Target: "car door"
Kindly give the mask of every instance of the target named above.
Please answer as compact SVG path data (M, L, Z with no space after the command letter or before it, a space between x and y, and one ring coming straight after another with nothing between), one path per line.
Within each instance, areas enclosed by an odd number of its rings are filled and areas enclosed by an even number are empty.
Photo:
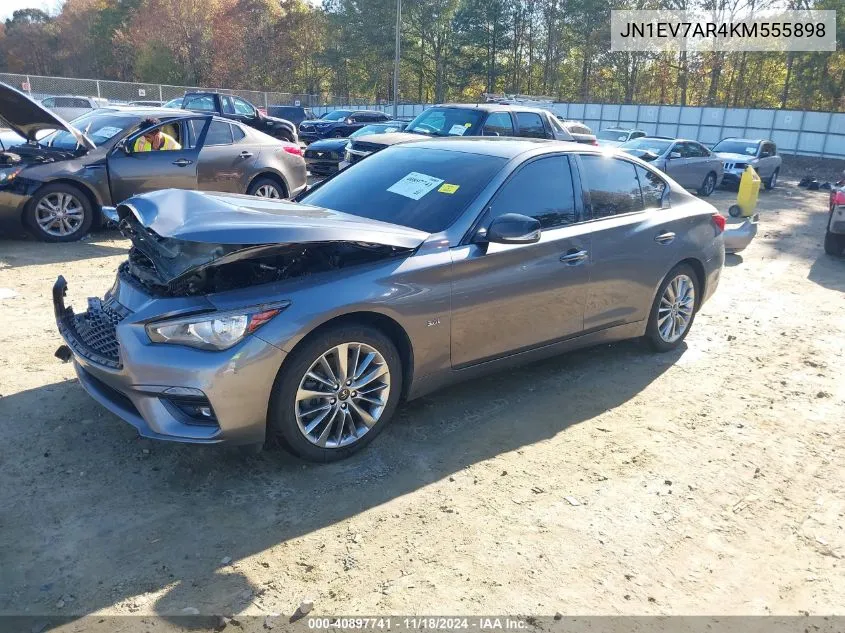
M258 157L260 150L243 142L246 135L239 124L212 119L199 152L197 172L197 186L198 190L246 193L252 167Z
M131 149L140 132L130 134L125 140L118 143L108 156L107 163L112 200L116 204L134 195L166 188L197 189L197 168L198 150L195 144L190 142L187 126L183 120L163 122L158 126L173 136L182 145L181 149L135 152Z
M763 179L769 178L772 174L777 166L776 152L774 144L767 142L762 142L759 151L759 158L757 168L758 175Z
M531 244L470 243L452 249L453 263L451 337L452 366L457 368L508 355L517 351L578 335L583 328L583 311L589 274L590 230L579 222L581 207L577 183L573 181L569 159L566 155L543 156L521 166L499 190L479 221L478 230L486 229L493 218L506 213L518 213L537 218L542 223L541 241Z
M584 316L584 330L589 331L640 321L647 317L655 291L665 274L677 262L679 238L683 223L674 220L666 201L668 186L658 173L620 157L586 154L579 156L579 169L586 194L588 225L591 231L591 272Z
M703 175L699 180L698 175L698 169L701 167L695 163L688 143L684 142L676 142L666 155L666 173L683 187L688 188L698 188L701 184L703 180Z

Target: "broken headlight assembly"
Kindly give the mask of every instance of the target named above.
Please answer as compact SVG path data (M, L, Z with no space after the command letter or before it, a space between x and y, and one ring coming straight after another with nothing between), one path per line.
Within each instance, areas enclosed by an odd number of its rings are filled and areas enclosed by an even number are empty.
M16 178L24 168L23 166L17 166L15 167L0 168L0 186L6 185Z
M148 323L145 328L151 342L181 345L202 349L218 351L228 349L239 342L248 335L254 332L282 311L288 304L270 306L262 306L254 309L213 315L206 314L178 319Z

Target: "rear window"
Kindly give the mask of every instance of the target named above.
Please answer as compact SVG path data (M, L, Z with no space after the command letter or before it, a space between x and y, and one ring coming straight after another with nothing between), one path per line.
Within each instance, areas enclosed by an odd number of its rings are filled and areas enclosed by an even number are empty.
M435 136L466 136L479 135L480 124L485 113L477 109L465 108L446 108L432 107L417 116L407 127L408 131Z
M508 162L504 158L455 152L447 150L403 147L395 146L374 154L341 173L303 198L302 202L368 218L401 225L432 233L439 232L449 227L477 195L504 166Z

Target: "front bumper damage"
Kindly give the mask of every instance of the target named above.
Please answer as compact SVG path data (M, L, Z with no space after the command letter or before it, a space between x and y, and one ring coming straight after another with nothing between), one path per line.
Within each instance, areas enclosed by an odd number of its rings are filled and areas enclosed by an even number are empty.
M228 350L211 352L182 346L151 343L145 332L143 321L122 303L120 283L102 299L91 298L85 313L77 314L64 304L68 284L60 275L53 288L54 310L59 331L68 349L60 348L56 356L73 361L81 386L101 405L136 428L142 437L188 443L212 443L251 444L264 442L269 398L276 375L285 353L255 336L250 336ZM200 410L210 412L210 416L199 415Z

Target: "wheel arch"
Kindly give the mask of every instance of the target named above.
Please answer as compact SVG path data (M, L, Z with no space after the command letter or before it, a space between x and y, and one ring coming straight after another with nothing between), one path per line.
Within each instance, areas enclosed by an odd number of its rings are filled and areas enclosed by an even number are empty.
M249 181L247 188L248 192L256 181L262 178L267 178L272 180L283 187L283 198L287 198L290 194L290 188L285 177L281 174L269 168L264 168L253 176Z
M702 299L706 296L706 291L707 277L705 268L703 264L699 259L692 257L681 260L672 267L673 268L684 264L690 266L695 273L699 284L699 291L696 297L696 311L699 309L702 303Z
M346 325L366 325L377 329L386 335L396 347L402 362L402 388L401 397L405 397L409 391L414 374L414 350L409 336L400 323L391 317L379 312L362 310L336 316L320 324L301 337L288 352L278 372L284 371L286 360L307 341L330 328Z

